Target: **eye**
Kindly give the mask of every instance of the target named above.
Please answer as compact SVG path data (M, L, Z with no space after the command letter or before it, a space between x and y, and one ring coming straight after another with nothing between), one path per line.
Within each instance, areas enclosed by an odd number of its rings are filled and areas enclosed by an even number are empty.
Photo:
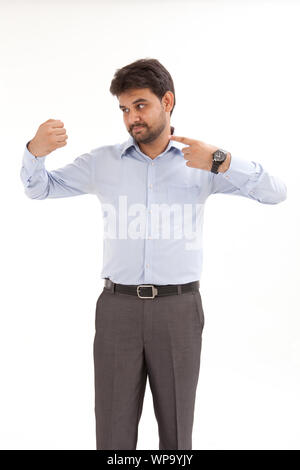
M128 111L128 108L123 108L122 111L123 113ZM145 106L145 104L141 103L140 103L136 105L138 106L136 107L141 106Z

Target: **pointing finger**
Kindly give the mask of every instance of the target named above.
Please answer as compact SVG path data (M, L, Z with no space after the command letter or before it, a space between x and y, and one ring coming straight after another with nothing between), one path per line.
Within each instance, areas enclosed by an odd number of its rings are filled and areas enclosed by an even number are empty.
M185 137L170 135L169 136L170 140L173 140L184 143L185 144L190 145L196 142L196 140Z

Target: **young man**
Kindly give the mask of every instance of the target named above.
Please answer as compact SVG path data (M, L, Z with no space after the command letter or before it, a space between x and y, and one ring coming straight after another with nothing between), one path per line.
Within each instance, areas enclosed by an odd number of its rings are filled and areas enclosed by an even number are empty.
M125 143L99 147L78 157L72 163L49 173L44 166L46 156L55 149L66 145L66 131L61 121L51 119L41 124L35 136L25 147L21 176L26 195L33 199L67 197L85 194L95 194L101 202L105 219L104 256L101 276L104 280L104 286L96 305L96 331L94 343L96 434L98 450L136 449L138 431L147 377L150 384L159 433L159 449L192 449L192 432L196 391L199 373L201 346L204 317L199 285L202 268L202 228L204 204L208 196L217 192L247 197L264 204L276 204L286 199L286 186L278 177L272 176L258 163L243 160L222 149L188 137L176 137L170 120L175 104L175 93L172 78L160 62L154 59L142 59L117 70L111 84L110 91L118 100L126 128L130 136Z

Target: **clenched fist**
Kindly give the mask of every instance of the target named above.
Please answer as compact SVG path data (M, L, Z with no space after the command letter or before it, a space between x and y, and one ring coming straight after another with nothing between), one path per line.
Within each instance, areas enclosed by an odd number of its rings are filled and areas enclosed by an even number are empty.
M64 128L64 123L59 120L50 119L40 125L33 139L28 143L28 149L33 155L37 157L41 157L47 155L58 148L66 145L67 144L66 140L68 137Z

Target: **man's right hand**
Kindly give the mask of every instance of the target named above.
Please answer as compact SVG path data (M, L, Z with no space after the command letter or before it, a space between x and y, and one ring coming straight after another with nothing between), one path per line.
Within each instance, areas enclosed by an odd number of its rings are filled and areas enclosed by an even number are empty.
M59 120L50 119L40 125L33 139L29 142L27 147L30 153L37 157L42 157L50 153L58 148L66 145L67 144L66 140L68 137L64 128L64 123Z

